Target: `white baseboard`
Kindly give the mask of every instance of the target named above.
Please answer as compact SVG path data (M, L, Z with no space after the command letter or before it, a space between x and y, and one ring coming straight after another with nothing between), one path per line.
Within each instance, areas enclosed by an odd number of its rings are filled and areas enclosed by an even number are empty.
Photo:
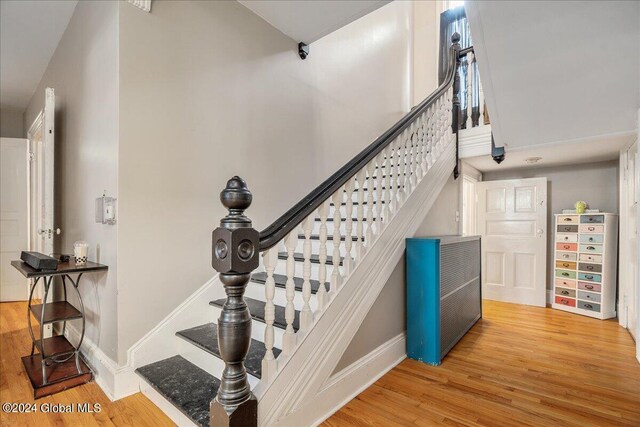
M299 426L304 425L317 426L336 412L359 394L369 387L381 377L406 358L406 334L402 333L383 344L368 354L331 377L324 388L311 402L278 422L278 426Z
M166 415L178 426L183 427L196 427L196 424L192 422L189 418L150 385L143 380L141 383L141 392L150 400Z

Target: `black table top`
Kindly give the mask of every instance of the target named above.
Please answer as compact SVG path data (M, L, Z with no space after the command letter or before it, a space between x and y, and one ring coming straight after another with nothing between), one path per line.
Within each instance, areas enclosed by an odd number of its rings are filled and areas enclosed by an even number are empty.
M103 271L108 269L108 266L88 261L82 265L76 265L74 260L72 258L67 262L59 262L56 270L36 270L22 261L18 260L11 261L11 265L17 269L22 275L28 278L46 276L63 275L71 273L83 273L88 272Z

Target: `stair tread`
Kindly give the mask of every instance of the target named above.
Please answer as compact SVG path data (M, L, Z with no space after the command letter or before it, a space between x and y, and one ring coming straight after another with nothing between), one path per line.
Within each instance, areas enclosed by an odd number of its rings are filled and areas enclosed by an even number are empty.
M175 334L188 341L207 352L221 359L222 359L218 343L217 332L217 325L213 323L209 323L180 331ZM247 372L257 378L261 378L262 360L266 352L265 343L251 339L249 351L245 360L245 365ZM278 357L281 351L281 349L273 348L274 357Z
M260 272L258 273L254 273L251 278L251 281L256 283L265 284L267 277L267 272ZM273 274L274 279L276 287L285 288L286 286L287 277L285 275L277 274ZM295 290L302 293L302 290L304 279L299 277L294 277ZM320 281L315 280L310 280L311 290L311 294L316 294L319 288ZM325 289L329 292L329 283L325 281Z
M215 397L221 381L185 359L178 355L136 369L137 373L143 377L149 384L195 423L201 426L206 427L210 425L210 415L209 408L211 402Z
M253 299L254 298L244 297L245 302L249 308L252 318L258 321L265 323L265 302ZM285 309L286 308L275 304L275 315L274 326L282 329L286 329ZM300 312L296 309L293 324L294 331L299 330L299 316ZM227 300L223 298L210 302L211 305L221 308Z
M304 262L304 254L295 252L294 255L294 260L300 262ZM310 262L316 264L320 264L319 255L312 254L310 258ZM286 252L278 252L278 258L282 260L287 260L288 256ZM327 256L326 265L333 265L333 256ZM344 257L340 257L340 261L339 265L342 265Z

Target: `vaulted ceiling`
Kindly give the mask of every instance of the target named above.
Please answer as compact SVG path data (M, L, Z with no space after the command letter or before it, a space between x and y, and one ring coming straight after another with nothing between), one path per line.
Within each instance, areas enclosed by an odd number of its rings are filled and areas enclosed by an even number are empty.
M630 134L636 129L640 104L640 1L476 1L465 3L483 86L497 144L517 148Z
M0 108L17 111L23 111L31 98L67 26L75 8L78 0L12 1L2 0L0 4Z

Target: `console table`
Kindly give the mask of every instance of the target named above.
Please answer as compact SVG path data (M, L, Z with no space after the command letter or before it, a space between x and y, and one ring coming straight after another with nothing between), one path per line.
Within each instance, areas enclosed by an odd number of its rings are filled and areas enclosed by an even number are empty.
M67 262L60 262L56 270L37 270L21 261L11 261L11 265L27 278L34 279L30 289L27 317L29 331L32 341L32 349L30 355L22 357L22 361L34 392L34 398L40 398L88 382L92 379L92 371L82 359L80 354L80 350L85 330L85 314L81 296L78 289L81 277L85 273L103 271L108 270L107 266L92 262L81 265L77 265L71 260ZM80 339L77 346L72 345L64 335L66 328L66 321L80 320L82 325L80 333ZM61 276L63 287L63 301L47 302L48 295L55 276ZM63 323L62 334L44 338L44 325L55 323ZM44 285L44 296L41 304L32 304L34 291L41 278ZM79 309L67 301L67 281L71 282L78 299ZM39 323L40 338L35 337L31 321L32 313ZM74 281L70 275L78 275ZM36 348L40 354L35 353Z

